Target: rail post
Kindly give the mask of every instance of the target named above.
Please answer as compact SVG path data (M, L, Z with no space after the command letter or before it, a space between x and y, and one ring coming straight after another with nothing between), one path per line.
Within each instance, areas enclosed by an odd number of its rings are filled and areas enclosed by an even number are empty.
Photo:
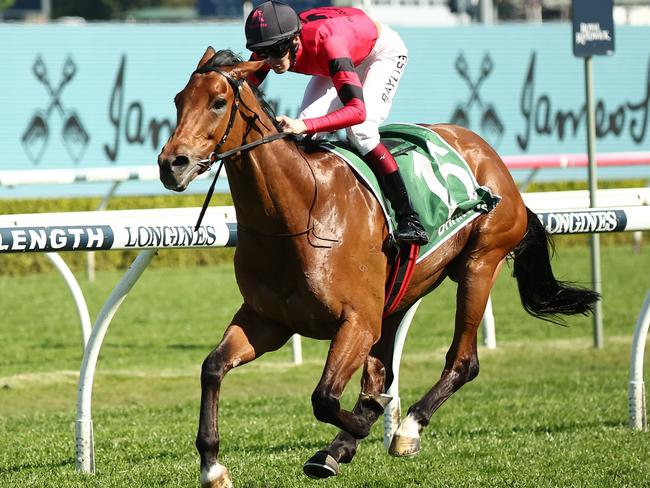
M632 429L647 431L647 421L646 408L645 387L643 377L643 370L644 352L648 331L650 324L650 289L647 293L636 323L633 339L631 353L630 379L628 387L629 424Z
M89 340L85 348L80 373L77 405L76 434L76 469L84 473L93 474L95 470L93 425L91 412L92 390L96 366L100 350L107 331L113 317L128 294L148 265L158 249L147 249L140 252L126 273L116 286L100 312L93 327Z
M399 395L399 372L403 347L413 318L423 298L421 298L413 304L411 306L402 319L397 330L393 350L392 366L393 372L393 381L385 394L393 398L384 409L384 445L387 450L389 449L393 435L399 425L401 416L401 403Z

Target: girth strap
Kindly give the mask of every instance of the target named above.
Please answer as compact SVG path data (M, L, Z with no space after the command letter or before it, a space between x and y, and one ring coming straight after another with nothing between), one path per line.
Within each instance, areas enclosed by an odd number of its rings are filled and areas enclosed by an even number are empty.
M384 310L383 317L390 315L395 309L403 297L410 282L415 266L418 254L419 246L409 243L400 245L399 249L394 261L386 286Z

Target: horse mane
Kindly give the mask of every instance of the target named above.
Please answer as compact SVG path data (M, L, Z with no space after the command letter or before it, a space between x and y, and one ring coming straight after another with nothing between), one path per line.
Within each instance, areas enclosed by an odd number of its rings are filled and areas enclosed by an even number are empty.
M229 49L224 49L216 52L214 56L205 64L205 67L215 68L225 66L234 66L244 62L242 57ZM251 89L265 114L273 121L274 126L278 129L276 121L276 116L274 108L265 100L263 92L257 87L249 83L248 85Z
M229 49L224 49L216 52L210 60L209 59L205 65L207 67L234 66L244 61L242 57Z

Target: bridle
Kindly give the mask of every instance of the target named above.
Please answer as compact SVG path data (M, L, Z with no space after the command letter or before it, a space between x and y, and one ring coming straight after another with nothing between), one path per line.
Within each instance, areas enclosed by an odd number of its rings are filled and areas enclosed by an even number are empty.
M225 131L221 139L215 146L208 158L197 161L199 168L205 170L209 170L214 163L234 154L275 140L289 136L291 134L281 132L264 137L251 143L239 146L219 154L218 150L224 145L234 125L235 118L239 110L240 103L250 111L254 113L243 101L241 97L241 90L246 79L235 79L229 73L222 70L217 67L209 66L204 66L194 71L193 74L204 74L210 72L215 72L223 76L232 87L234 94L233 102L231 108L229 120ZM259 118L258 114L254 114L255 120Z
M214 72L220 74L228 81L234 92L234 96L227 127L221 139L215 146L213 150L206 159L199 160L192 174L200 170L209 171L214 163L219 161L220 163L212 183L208 191L195 227L195 232L199 228L213 194L215 186L224 162L224 159L234 154L289 136L289 133L279 132L262 138L247 144L241 145L227 151L220 153L218 151L226 142L234 125L236 115L239 111L240 102L250 111L254 114L255 121L260 117L244 103L241 97L241 90L246 78L240 79L236 79L226 72L217 67L209 66L206 66L196 69L192 74L204 74L210 72Z
M234 124L235 118L241 104L250 112L254 114L254 120L249 125L250 129L259 118L255 111L248 107L241 97L241 90L246 79L237 80L228 73L216 67L210 66L205 66L197 69L193 73L203 74L213 72L220 74L228 81L235 94L227 127L221 139L207 158L199 161L195 167L195 172L201 170L208 171L215 162L220 162L216 173L205 199L198 219L194 229L196 233L199 228L213 194L217 179L226 158L232 155L291 135L290 133L280 132L262 138L247 144L241 145L229 150L219 153L219 149L225 144ZM314 227L310 223L312 210L316 202L318 187L315 183L315 192L309 212L308 224L306 230L293 233L275 235L275 237L294 237L313 234L317 239L329 242L337 242L339 239L331 239L318 236L314 233ZM303 159L307 165L316 181L313 169L303 155ZM313 247L331 247L331 245L317 245L310 242ZM241 229L240 224L237 229Z

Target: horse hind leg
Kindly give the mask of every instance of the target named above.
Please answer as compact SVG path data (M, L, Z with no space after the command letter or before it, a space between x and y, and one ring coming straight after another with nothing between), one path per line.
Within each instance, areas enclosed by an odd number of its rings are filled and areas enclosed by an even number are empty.
M218 404L221 383L226 373L235 367L250 362L265 353L281 347L291 336L291 332L278 325L262 319L244 305L235 315L221 342L208 356L203 363L201 374L201 397L199 423L196 445L201 459L201 483L203 488L232 488L232 482L228 470L217 461L220 444L218 429Z
M483 255L481 259L469 257L462 260L460 269L456 276L458 282L454 337L446 356L446 363L441 376L427 394L409 408L407 415L399 425L394 435L388 452L394 456L412 456L420 451L420 433L428 424L434 412L457 390L477 376L479 371L479 363L477 351L477 331L485 309L491 288L498 273L499 264L503 257L503 251L496 251L489 255Z

